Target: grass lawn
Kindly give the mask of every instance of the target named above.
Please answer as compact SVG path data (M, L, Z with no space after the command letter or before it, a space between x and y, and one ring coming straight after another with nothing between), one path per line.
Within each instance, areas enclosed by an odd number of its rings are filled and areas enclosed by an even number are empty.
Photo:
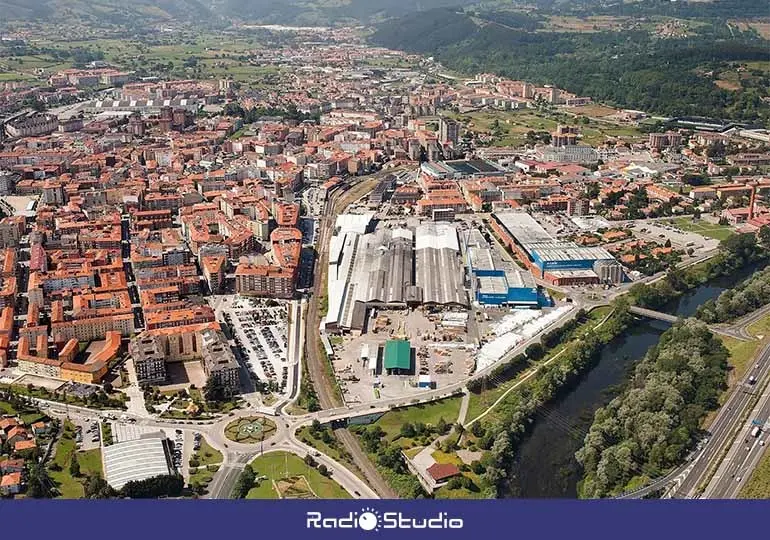
M739 493L739 498L746 499L766 499L770 498L770 453L766 449L764 454L755 470Z
M351 498L347 492L333 480L322 475L317 469L310 467L300 458L296 455L281 451L264 454L252 461L250 465L258 478L267 477L267 479L262 479L259 486L253 487L248 493L246 499L253 499L266 498L271 499L278 498L278 494L273 487L273 480L277 483L284 479L304 476L310 488L321 499L347 499Z
M733 235L734 231L730 227L722 225L714 224L701 220L695 222L689 217L684 217L673 220L675 226L684 231L693 232L705 237L716 239L721 241Z
M730 353L729 364L733 368L729 376L730 385L737 380L742 379L751 364L755 354L761 342L757 341L742 341L726 336L719 336L723 343Z
M770 315L767 315L748 326L747 331L752 335L756 336L761 339L770 335Z
M73 437L74 427L70 422L65 422L65 432L60 438L56 446L54 459L49 464L49 475L56 485L59 492L59 498L72 499L79 499L84 497L84 490L83 483L89 474L102 476L102 465L101 450L97 448L87 451L76 452L76 444ZM72 476L70 472L70 465L74 454L80 466L81 476L77 478ZM51 465L57 465L61 470L52 470Z
M223 459L221 452L220 452L209 445L205 438L202 438L200 448L194 455L198 457L199 465L209 465L222 463Z
M388 439L392 440L399 436L402 425L406 423L416 423L420 422L427 425L436 425L442 417L447 424L452 424L456 422L458 417L461 403L461 397L453 397L426 404L420 404L404 408L392 409L375 422L386 432Z
M90 450L77 452L77 457L80 467L82 475L96 475L103 476L102 457L101 451L98 447Z
M207 467L202 467L198 469L191 470L188 485L200 484L205 489L213 479L213 474L219 469L219 465L210 465Z

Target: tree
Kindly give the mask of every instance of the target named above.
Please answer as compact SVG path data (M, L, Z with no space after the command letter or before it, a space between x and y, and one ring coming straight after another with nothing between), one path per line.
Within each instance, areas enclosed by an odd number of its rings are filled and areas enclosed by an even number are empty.
M409 422L405 422L407 423L402 424L400 430L400 435L405 438L413 438L415 435L415 429L413 424Z
M537 360L543 357L545 350L543 346L539 343L532 343L526 348L525 352L526 356L532 360Z
M44 465L38 463L34 463L29 467L27 495L32 498L52 498L54 495L53 488L53 484Z
M217 377L210 377L204 388L204 395L207 401L214 403L221 402L226 399L225 388Z
M770 247L770 225L763 225L759 230L758 235L759 241L765 246Z
M115 497L116 493L102 477L96 475L88 476L88 479L84 486L85 497L89 499L105 499Z
M81 474L80 466L77 457L77 455L73 452L71 459L69 469L70 474L74 477L79 477Z
M447 433L449 429L449 426L442 416L438 421L436 426L437 432L441 435L443 435Z
M309 453L305 455L304 460L305 464L309 467L313 467L314 468L317 464L316 460L313 457L310 453Z
M318 470L321 475L326 476L330 476L330 473L327 468L324 464L320 464L318 467Z

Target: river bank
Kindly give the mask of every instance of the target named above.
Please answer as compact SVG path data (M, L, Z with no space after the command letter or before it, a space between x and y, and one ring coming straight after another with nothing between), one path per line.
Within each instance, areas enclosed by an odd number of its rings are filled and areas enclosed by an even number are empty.
M502 496L532 498L575 498L582 471L573 454L583 445L583 440L593 421L594 413L620 394L634 366L642 359L649 348L657 344L661 336L671 325L657 321L640 320L602 348L598 362L571 390L537 413L536 419L528 435L520 443L509 472ZM766 263L756 262L725 275L713 278L660 306L659 310L682 317L693 316L699 306L749 277Z

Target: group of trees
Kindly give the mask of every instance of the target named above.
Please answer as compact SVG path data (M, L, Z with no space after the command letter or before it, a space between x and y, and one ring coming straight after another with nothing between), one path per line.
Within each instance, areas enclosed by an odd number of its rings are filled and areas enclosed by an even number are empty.
M629 482L640 477L657 477L681 461L692 446L699 432L699 425L706 412L717 407L719 394L726 386L727 361L729 353L718 338L714 337L703 322L691 318L664 332L658 345L652 348L636 367L628 389L624 393L596 412L594 421L581 449L576 453L576 457L585 470L580 495L587 498L605 497L622 492Z
M161 475L138 481L130 481L123 486L119 493L123 497L136 499L141 498L181 497L184 486L184 480L181 475L175 474L171 475Z
M256 480L256 476L251 466L250 465L246 465L240 474L233 489L232 497L237 499L241 499L245 498L251 488L253 487Z
M696 313L698 318L708 323L719 323L733 320L751 312L770 303L770 267L754 274L748 279L734 288L723 291L716 300L709 300L699 307Z
M225 105L223 112L229 116L237 116L243 119L244 123L253 123L264 117L281 117L287 120L294 120L300 122L309 120L317 122L320 115L313 115L298 111L296 105L292 103L283 108L266 107L243 108L238 102L232 102Z
M484 427L477 422L471 428L479 433L478 447L488 450L480 461L484 469L482 490L487 497L496 497L504 485L518 444L526 433L537 410L560 395L579 379L596 361L603 346L623 332L633 320L625 302L617 301L613 313L600 328L587 330L579 336L571 334L572 340L556 362L541 368L531 383L512 393L497 408L494 422Z

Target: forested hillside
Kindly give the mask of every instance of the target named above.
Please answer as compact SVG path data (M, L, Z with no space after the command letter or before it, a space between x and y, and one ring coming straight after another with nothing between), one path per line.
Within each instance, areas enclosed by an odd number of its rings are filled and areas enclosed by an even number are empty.
M766 71L757 70L758 79L744 85L737 91L723 89L716 85L713 72L742 63L770 60L770 44L750 31L742 32L717 21L698 20L697 30L680 37L661 38L647 27L637 26L616 31L559 32L540 29L533 31L508 24L537 25L538 19L511 20L508 13L484 12L482 18L452 9L437 9L414 16L405 16L399 22L382 24L370 39L379 45L432 55L449 68L468 74L492 72L516 79L523 79L542 84L554 84L570 91L621 107L640 109L666 116L691 115L713 116L749 121L770 119L770 106L761 99L770 91L770 78Z

